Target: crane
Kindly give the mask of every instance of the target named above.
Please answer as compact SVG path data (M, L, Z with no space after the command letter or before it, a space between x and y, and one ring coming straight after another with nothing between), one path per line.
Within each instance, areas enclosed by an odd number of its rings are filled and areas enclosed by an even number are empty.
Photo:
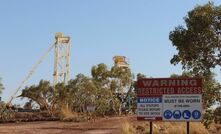
M55 44L54 44L50 46L48 50L43 54L45 55L42 55L38 62L34 65L27 75L22 81L16 89L14 93L11 97L7 103L9 105L10 105L12 101L16 96L16 95L18 92L25 84L35 72L39 66L44 60L48 55L50 51L54 48Z
M21 82L17 88L16 89L14 93L6 103L7 104L3 105L1 110L0 111L0 118L4 118L4 114L7 108L10 108L12 106L11 103L12 102L15 97L16 99L16 95L19 91L25 84L35 72L39 66L44 60L48 55L51 50L53 49L55 44L51 45L47 51L41 56L38 62L34 65L26 76Z
M19 91L26 83L31 77L35 72L40 65L48 55L50 51L54 48L55 49L54 66L54 85L55 85L60 82L65 82L66 84L68 80L69 82L70 76L70 37L68 36L64 36L63 33L59 32L57 32L55 36L55 41L49 48L40 58L38 62L33 66L29 72L16 89L14 93L10 98L6 104L9 105L10 105L14 98L16 98L16 95Z
M48 55L53 48L54 48L54 75L53 73L54 79L54 87L57 83L62 82L66 83L69 81L70 77L70 37L68 36L64 36L63 33L59 32L57 32L55 36L55 41L48 49L40 58L38 61L31 69L18 86L13 94L3 107L0 110L0 118L4 117L2 116L6 110L6 109L11 107L12 106L11 104L14 98L15 100L16 96L16 95L27 82L36 71L37 69L44 60Z

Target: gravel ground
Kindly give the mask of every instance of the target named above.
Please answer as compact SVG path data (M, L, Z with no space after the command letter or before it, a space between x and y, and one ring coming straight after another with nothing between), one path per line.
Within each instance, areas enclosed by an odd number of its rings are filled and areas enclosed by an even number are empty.
M73 122L64 122L54 121L34 122L30 122L14 123L0 124L0 134L120 134L121 132L121 127L124 120L128 119L128 117L114 117L110 118L104 118L93 121L77 123ZM129 118L134 118L135 121L137 119L133 117L132 117Z

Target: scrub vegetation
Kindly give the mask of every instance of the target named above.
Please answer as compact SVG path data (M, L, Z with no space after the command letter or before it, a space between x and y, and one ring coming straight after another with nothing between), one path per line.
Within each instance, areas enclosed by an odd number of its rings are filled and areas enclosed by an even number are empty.
M74 78L70 80L67 84L59 83L54 86L48 80L42 80L36 85L28 86L23 89L21 94L17 97L28 99L28 101L22 109L28 110L32 113L25 112L22 114L17 112L19 108L5 104L0 104L0 122L15 121L34 121L43 120L48 117L52 120L73 121L77 122L94 120L99 117L109 117L127 115L136 115L136 85L137 80L150 77L139 72L134 79L134 75L129 68L114 66L110 68L103 63L91 67L91 76L86 76L83 74L79 74ZM170 61L173 65L181 64L183 69L183 74L171 74L171 78L184 78L198 77L203 79L203 119L202 123L191 123L190 132L196 134L217 133L221 133L221 105L220 107L221 98L220 93L221 85L215 78L214 68L221 68L221 6L216 6L213 2L209 2L204 5L199 5L187 13L187 16L184 17L185 25L180 25L170 32L169 37L170 40L177 51L173 56ZM177 134L186 133L185 123L163 122L154 123L154 133ZM137 121L130 121L124 120L121 124L121 133L126 134L141 133L147 133L149 124L147 123L137 123ZM4 88L0 78L0 95Z

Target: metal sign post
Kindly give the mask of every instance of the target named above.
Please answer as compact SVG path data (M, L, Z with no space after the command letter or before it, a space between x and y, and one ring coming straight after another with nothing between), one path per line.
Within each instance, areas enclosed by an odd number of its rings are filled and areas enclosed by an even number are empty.
M187 123L187 134L189 134L189 120Z
M152 121L150 121L150 125L149 134L153 134L152 131L153 133L152 126Z

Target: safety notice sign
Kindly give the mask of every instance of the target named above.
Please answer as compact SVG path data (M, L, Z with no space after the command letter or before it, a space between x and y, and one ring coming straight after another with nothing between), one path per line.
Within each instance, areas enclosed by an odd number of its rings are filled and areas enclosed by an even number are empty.
M198 78L150 78L150 79L147 78L138 80L137 85L137 120L162 121L160 120L167 121L202 121L202 79Z

